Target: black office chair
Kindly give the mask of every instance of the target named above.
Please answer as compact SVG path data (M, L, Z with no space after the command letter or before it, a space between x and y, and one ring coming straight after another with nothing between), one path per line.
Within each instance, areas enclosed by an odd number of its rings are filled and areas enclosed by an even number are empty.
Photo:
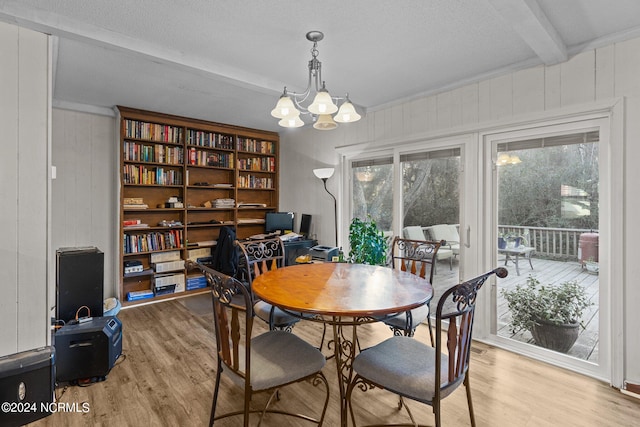
M474 416L469 383L469 369L471 342L477 293L487 279L494 274L503 279L508 274L506 268L500 267L480 276L449 288L439 300L436 311L436 339L435 348L412 338L404 336L394 336L370 348L363 350L354 360L352 366L355 374L347 389L346 397L353 425L356 426L352 397L355 388L365 391L374 388L384 389L400 396L400 407L404 406L412 423L382 425L424 425L417 423L403 399L410 399L432 406L437 427L441 427L441 401L452 393L461 384L465 385L471 423L475 427Z

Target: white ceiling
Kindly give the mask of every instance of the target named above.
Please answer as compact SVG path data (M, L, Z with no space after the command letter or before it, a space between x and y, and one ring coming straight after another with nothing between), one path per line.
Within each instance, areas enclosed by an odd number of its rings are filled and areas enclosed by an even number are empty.
M288 90L301 91L306 86L311 44L304 36L310 30L323 31L326 38L317 44L328 91L337 96L348 92L352 101L368 112L419 95L435 93L519 68L563 62L579 52L640 35L640 0L331 0L319 1L279 0L0 0L0 20L54 35L54 105L72 107L80 105L105 108L120 105L275 131L281 130L269 113L286 84Z

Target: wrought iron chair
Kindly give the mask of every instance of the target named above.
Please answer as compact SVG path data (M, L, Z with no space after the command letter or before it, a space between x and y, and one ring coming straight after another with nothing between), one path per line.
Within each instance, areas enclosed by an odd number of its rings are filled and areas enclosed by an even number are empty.
M252 282L255 278L267 271L283 267L285 258L284 249L284 245L281 239L277 237L270 239L247 241L236 241L241 250L244 260L240 264L246 266L246 277L250 290ZM301 319L288 313L264 301L253 298L254 302L253 306L255 314L261 319L268 323L271 330L284 330L290 332L295 324Z
M437 239L433 237L428 238L421 226L408 226L403 228L403 236L405 239L416 240L437 240L439 241L443 239ZM453 250L449 248L441 247L438 252L436 256L436 260L449 259L450 270L452 270L453 260L454 254ZM434 264L434 274L437 274L437 264Z
M243 416L244 426L249 426L249 413L261 413L258 427L266 413L274 413L306 420L322 426L329 400L329 386L326 378L321 371L327 361L321 352L295 335L282 331L271 331L252 337L254 313L251 309L252 296L246 286L236 279L199 264L189 262L188 267L201 269L211 286L217 354L217 370L209 426L213 425L214 421L234 416ZM278 398L279 389L284 386L309 379L315 387L322 382L327 391L321 414L316 418L308 415L269 408L273 400ZM221 379L223 373L227 374L244 388L243 409L216 416L216 410ZM250 409L250 403L253 393L267 391L272 393L263 409Z
M352 366L355 374L348 387L346 397L353 425L356 425L351 394L355 388L365 391L371 388L385 389L400 396L400 407L405 406L412 423L391 425L404 425L412 426L423 425L416 422L405 402L405 398L433 406L436 427L441 426L441 402L463 383L466 389L471 425L475 426L469 379L469 369L471 342L477 293L486 280L494 274L503 279L508 274L505 268L499 267L487 273L449 288L439 300L436 311L436 343L435 348L423 343L418 340L403 336L394 336L370 348L363 350L354 360Z
M435 264L433 260L437 258L438 250L445 241L433 241L404 239L397 237L392 241L392 268L409 272L423 278L427 278L432 285L433 283L434 268ZM395 335L413 336L418 325L427 319L431 344L434 347L434 341L430 313L430 305L428 303L420 307L402 313L397 316L383 320L393 331Z

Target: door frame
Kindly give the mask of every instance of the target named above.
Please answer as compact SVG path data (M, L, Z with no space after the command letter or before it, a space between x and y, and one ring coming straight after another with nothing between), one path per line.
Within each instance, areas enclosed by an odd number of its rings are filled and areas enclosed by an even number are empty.
M616 354L611 350L622 343L622 338L613 332L621 330L623 324L622 299L623 244L614 245L613 242L623 242L622 224L623 204L615 201L616 194L622 195L623 175L622 167L615 167L611 165L622 165L622 138L615 138L615 124L611 110L558 119L548 120L517 127L506 128L480 133L478 142L483 146L482 167L482 177L478 178L484 182L483 210L484 214L484 255L485 270L497 266L497 176L495 162L497 155L497 144L506 140L537 136L551 132L577 131L597 127L600 133L599 154L600 188L600 236L599 311L599 359L597 364L581 360L539 347L496 336L496 314L494 309L497 296L496 280L492 280L478 309L483 313L481 322L476 323L476 338L487 343L603 380L615 385L622 383L623 352Z

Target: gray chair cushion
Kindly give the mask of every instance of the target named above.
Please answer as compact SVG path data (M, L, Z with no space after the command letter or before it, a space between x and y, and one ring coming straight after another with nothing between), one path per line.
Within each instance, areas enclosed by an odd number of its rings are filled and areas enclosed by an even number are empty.
M252 339L251 350L251 383L254 390L264 390L292 382L308 376L320 371L324 367L326 360L323 354L317 349L295 335L284 331L269 331Z
M424 305L412 310L411 309L412 319L412 328L416 328L418 325L426 320L430 313L429 305ZM406 326L406 311L398 315L388 319L384 319L384 323L395 328L404 329Z
M274 318L274 325L279 327L280 326L287 326L295 323L299 321L300 319L287 313L283 311L279 308L275 307L273 314ZM270 319L271 310L273 306L270 304L263 301L259 301L254 304L254 313L261 319L268 323Z
M415 400L429 403L433 401L435 390L435 349L413 338L401 336L394 336L377 345L362 351L355 359L353 363L353 369L362 376L392 392L406 396ZM442 386L447 384L446 376L448 360L447 356L443 354L442 359L443 373ZM454 391L455 387L451 387L441 393L442 398Z

